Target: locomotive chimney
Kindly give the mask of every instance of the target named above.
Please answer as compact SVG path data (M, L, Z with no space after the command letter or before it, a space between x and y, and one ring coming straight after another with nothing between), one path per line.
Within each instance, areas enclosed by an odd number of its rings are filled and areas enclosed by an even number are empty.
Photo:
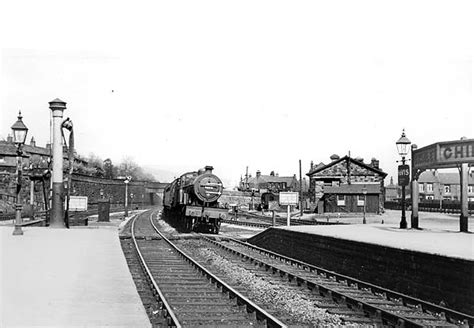
M205 173L212 173L213 169L213 166L205 166Z

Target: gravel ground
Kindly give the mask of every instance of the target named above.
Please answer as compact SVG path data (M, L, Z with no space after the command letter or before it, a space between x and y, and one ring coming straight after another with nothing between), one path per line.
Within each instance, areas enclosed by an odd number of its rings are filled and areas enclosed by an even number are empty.
M251 299L257 303L271 305L273 309L278 311L281 315L289 317L296 322L309 327L361 327L361 325L355 324L345 324L340 320L340 316L327 313L325 309L320 308L303 293L300 293L297 289L287 286L279 282L276 283L265 279L251 271L245 269L211 249L206 242L197 247L195 241L192 245L187 245L183 242L178 247L193 255L204 259L205 266L210 270L214 272L219 272L219 276L224 276L226 281L234 286L238 286L245 289Z

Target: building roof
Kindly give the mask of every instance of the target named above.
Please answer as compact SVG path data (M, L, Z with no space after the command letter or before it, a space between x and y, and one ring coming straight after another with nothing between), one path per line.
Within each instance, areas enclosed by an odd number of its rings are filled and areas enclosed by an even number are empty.
M311 170L311 171L306 174L307 176L311 176L343 161L349 160L351 162L364 168L372 171L382 176L382 177L386 177L388 173L386 173L381 170L370 165L364 163L360 161L354 159L346 155L346 156L340 158L331 162L331 163L322 166L318 165Z
M29 144L24 144L22 149L24 153L22 157L28 157L31 155L38 155L44 157L52 157L52 150L47 147L41 147ZM0 155L5 156L17 156L17 146L13 142L0 140ZM74 161L83 163L84 165L88 164L87 160L81 158L77 156L74 156ZM68 160L68 153L63 150L63 158Z
M456 172L446 172L446 173L431 171L424 171L420 176L418 182L421 183L430 183L453 184L460 184L460 174ZM473 185L474 181L474 177L472 174L468 176L468 183Z
M381 189L380 184L343 184L345 185L335 186L324 186L323 190L324 194L361 194L363 193L362 189L365 187L367 190L367 194L379 194L381 193Z
M258 184L263 183L286 183L288 187L289 186L296 180L294 176L291 177L283 176L263 175L259 175L261 176L249 178L248 183Z
M30 154L35 154L43 156L51 156L52 153L50 149L42 147L27 145L26 143L23 147L23 149L24 151L29 153Z
M14 143L5 141L0 141L0 155L7 156L16 156L17 154L17 148Z

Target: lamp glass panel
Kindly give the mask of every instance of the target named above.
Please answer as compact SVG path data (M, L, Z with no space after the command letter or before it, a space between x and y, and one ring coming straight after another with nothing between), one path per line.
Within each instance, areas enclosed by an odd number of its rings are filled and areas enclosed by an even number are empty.
M406 155L408 152L408 144L402 143L397 143L397 145L398 153L402 156Z
M28 130L14 130L13 132L14 138L14 142L18 144L24 144L25 142L27 131Z

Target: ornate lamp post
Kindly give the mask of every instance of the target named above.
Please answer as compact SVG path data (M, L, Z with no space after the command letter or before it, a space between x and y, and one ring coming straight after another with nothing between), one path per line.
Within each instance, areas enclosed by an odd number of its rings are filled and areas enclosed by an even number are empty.
M363 224L366 224L366 202L367 188L365 186L362 188L362 192L364 196L364 200L363 213Z
M128 217L128 185L132 178L131 176L126 176L124 181L125 185L125 217Z
M13 124L11 128L13 131L14 142L17 146L17 176L16 199L16 203L15 208L16 212L15 221L15 227L12 235L24 235L21 227L22 221L21 214L22 206L20 196L21 185L22 171L22 157L23 153L22 148L26 140L28 129L22 120L21 111L20 111L18 116L18 120Z
M405 157L410 149L411 142L406 136L403 128L402 134L400 138L396 143L397 149L399 154L402 158L402 167L403 165L402 171L399 166L399 181L400 179L400 172L406 173L404 170L409 170L409 167L405 168L406 163L405 161ZM405 209L405 183L402 183L402 211L400 225L400 229L406 229L407 225ZM409 176L409 171L408 173L408 178Z

